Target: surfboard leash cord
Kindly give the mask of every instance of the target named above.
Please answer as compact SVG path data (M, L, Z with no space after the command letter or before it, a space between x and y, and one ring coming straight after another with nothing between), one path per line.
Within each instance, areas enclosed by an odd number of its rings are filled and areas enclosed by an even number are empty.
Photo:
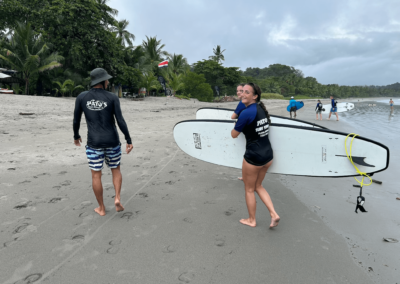
M357 203L355 211L355 213L358 213L358 209L359 210L364 213L366 213L367 212L363 206L365 202L365 197L362 196L362 190L363 186L367 186L371 185L373 181L371 177L366 173L359 170L355 164L352 159L352 147L355 137L359 136L360 135L353 133L351 133L346 136L345 141L345 145L346 155L355 169L356 169L357 173L362 176L362 178L360 182L355 176L353 177L360 185L360 193L358 197L357 198ZM348 153L347 144L347 139L351 136L352 136L352 138L350 142L350 148ZM369 184L364 184L364 178L367 177L371 180Z

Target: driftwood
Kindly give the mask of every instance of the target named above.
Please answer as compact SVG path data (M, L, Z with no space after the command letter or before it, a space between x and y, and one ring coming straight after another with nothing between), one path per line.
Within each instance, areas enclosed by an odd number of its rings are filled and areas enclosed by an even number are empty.
M36 113L19 113L19 115L33 115Z

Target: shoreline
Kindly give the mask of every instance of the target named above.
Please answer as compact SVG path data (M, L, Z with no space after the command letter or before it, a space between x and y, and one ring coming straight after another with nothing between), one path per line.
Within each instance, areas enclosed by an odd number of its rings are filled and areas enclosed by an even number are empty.
M235 108L238 102L212 103L149 97L142 101L121 100L121 107L133 139L133 153L122 156L122 202L126 210L118 214L113 211L113 189L109 169L102 173L107 216L101 218L93 212L96 202L91 187L91 179L83 147L74 147L72 136L72 115L75 99L56 100L46 97L32 97L5 95L4 106L0 111L1 139L0 210L2 218L0 224L1 261L4 265L0 274L0 283L13 283L28 276L39 277L38 284L47 277L51 283L127 282L135 280L140 283L247 283L360 283L374 283L371 273L365 271L363 255L349 249L345 235L330 225L337 210L334 205L348 204L341 216L353 213L354 207L331 188L328 192L331 202L310 205L302 200L309 198L301 195L303 185L319 190L321 181L267 174L265 184L282 219L279 226L273 230L268 230L269 218L267 209L258 201L257 226L253 230L237 222L247 214L242 183L236 179L241 174L239 170L214 165L193 159L178 149L172 137L173 126L181 120L194 119L197 108L208 106L227 108ZM271 114L289 116L285 109L288 101L264 100ZM307 120L315 106L298 111L300 120ZM86 123L82 119L81 134L85 142ZM20 116L19 112L35 112L33 116ZM362 247L361 241L354 237L355 245ZM109 261L113 261L113 267L109 268ZM120 133L123 149L125 144ZM356 264L359 259L364 265Z

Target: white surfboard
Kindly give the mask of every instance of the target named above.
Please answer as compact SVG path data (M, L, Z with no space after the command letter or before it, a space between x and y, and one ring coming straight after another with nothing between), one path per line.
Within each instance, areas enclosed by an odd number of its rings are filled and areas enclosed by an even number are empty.
M197 110L196 115L196 119L202 119L223 120L231 120L231 117L234 112L234 109L216 108L211 108L201 108ZM278 124L293 125L300 126L313 127L323 129L328 129L324 127L316 124L315 124L300 120L283 117L274 115L270 115L272 124Z
M273 163L268 172L289 175L324 177L337 177L358 176L357 172L346 156L344 141L348 134L329 130L306 127L293 126L276 124L270 126L269 136L274 154ZM177 123L174 128L174 138L180 149L189 155L200 160L219 165L241 169L246 142L243 134L234 140L231 136L231 131L235 125L233 120L190 120ZM362 172L373 173L385 170L389 164L389 148L379 143L359 136L354 139L352 150L353 161ZM349 147L351 138L346 141Z
M337 103L337 111L338 113L343 112L349 111L354 109L354 104L352 103L343 102L341 103ZM326 110L321 113L330 113L331 108L331 104L325 104L327 105L323 105L324 110L325 109Z

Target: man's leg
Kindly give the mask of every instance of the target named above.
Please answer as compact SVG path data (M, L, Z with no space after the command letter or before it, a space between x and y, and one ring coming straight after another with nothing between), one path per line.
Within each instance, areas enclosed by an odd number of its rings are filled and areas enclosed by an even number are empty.
M122 183L122 175L120 170L120 166L116 167L118 168L113 168L111 169L112 173L114 187L115 189L115 203L116 211L119 212L124 210L124 208L120 202L121 198L120 196Z
M94 209L95 212L102 216L106 215L105 206L104 207L103 196L103 189L101 179L102 173L101 169L100 171L97 171L91 170L92 174L92 185L95 196L99 205L99 207Z

